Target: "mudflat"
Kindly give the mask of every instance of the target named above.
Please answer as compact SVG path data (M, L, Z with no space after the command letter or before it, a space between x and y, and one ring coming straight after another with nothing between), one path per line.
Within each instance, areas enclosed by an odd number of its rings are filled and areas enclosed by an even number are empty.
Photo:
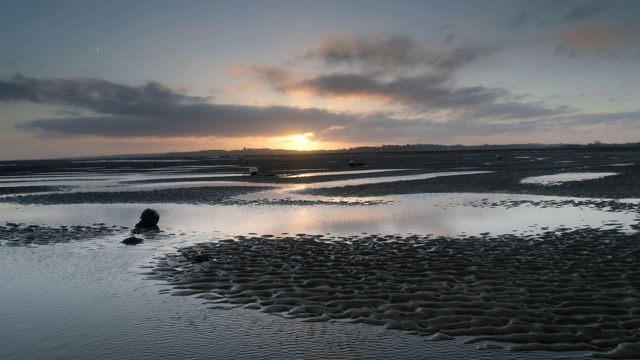
M281 234L204 234L174 252L164 252L144 276L171 284L171 295L195 296L217 311L242 308L279 316L293 321L318 322L348 321L395 330L437 341L462 337L479 350L548 351L579 356L640 359L640 243L637 214L634 222L624 226L575 228L548 227L529 235L484 233L468 236L421 234L408 229L406 234L386 234L363 231L354 234L302 233L282 218ZM86 204L139 204L140 208L176 204L211 206L327 206L374 207L394 201L389 196L436 193L513 194L513 200L476 202L469 207L533 207L541 214L553 207L593 208L605 212L639 213L640 150L611 149L366 153L348 153L221 157L97 159L6 162L0 165L0 201L21 211L23 207ZM128 236L133 232L145 241L171 242L181 231L140 232L123 224L58 225L45 223L11 222L0 223L1 245L18 247L81 241L107 236ZM532 201L517 196L543 195L553 198ZM257 167L258 173L250 176L249 167Z

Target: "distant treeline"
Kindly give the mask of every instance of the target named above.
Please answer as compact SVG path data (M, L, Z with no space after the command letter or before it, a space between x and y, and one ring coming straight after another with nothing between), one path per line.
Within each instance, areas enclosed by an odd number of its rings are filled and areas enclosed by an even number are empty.
M608 144L597 141L589 144L541 144L537 143L521 144L506 144L463 145L459 144L453 145L423 144L390 145L374 146L356 147L331 150L317 150L307 151L280 149L258 148L244 148L240 150L205 150L193 152L177 152L149 155L152 156L200 156L204 157L215 156L232 156L265 155L292 154L320 154L343 153L384 152L405 152L438 151L491 150L524 150L547 149L564 149L617 148L640 148L640 142L620 144Z

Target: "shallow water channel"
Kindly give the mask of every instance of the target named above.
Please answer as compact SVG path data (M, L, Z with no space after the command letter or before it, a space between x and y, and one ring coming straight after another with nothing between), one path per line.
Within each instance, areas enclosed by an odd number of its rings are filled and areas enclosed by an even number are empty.
M6 222L72 226L99 223L116 226L133 226L142 210L147 207L153 207L161 213L160 228L182 232L221 233L226 236L243 235L250 233L278 235L284 233L292 233L348 235L367 233L387 235L430 234L441 236L492 234L528 234L560 228L591 227L630 230L628 226L637 222L637 212L605 208L595 205L602 199L581 199L561 197L503 194L474 194L470 193L418 194L375 197L329 197L299 194L298 190L356 185L368 183L384 184L407 180L426 179L441 176L462 176L478 173L476 170L396 176L392 175L333 181L321 181L308 184L278 184L276 188L237 196L230 202L212 205L198 205L167 203L137 204L119 203L117 198L104 204L28 205L0 203L0 209ZM73 192L121 192L209 186L274 186L273 184L249 183L241 181L199 181L209 175L142 174L131 175L125 173L112 175L90 174L53 177L11 178L0 181L2 187L43 185L74 186ZM298 174L301 177L321 177L318 173ZM626 202L638 204L640 201L631 199ZM180 181L158 182L164 179Z

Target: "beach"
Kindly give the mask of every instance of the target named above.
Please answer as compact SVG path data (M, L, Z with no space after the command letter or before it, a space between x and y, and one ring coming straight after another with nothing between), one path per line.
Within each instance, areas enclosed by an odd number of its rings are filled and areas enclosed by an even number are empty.
M640 262L639 207L640 151L631 148L595 149L341 153L190 157L170 156L5 162L0 165L0 267L3 273L0 313L12 324L2 331L1 358L161 358L424 358L533 359L586 357L640 359ZM135 229L140 213L150 207L160 213L159 230ZM142 242L134 247L121 242L133 236ZM259 173L250 176L248 168L256 166Z

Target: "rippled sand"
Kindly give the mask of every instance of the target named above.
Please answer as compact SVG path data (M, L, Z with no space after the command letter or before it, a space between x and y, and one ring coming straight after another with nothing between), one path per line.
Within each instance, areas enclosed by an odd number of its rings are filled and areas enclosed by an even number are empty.
M208 300L212 308L225 309L239 306L307 321L347 320L401 330L439 340L460 336L471 336L467 344L490 340L511 343L510 350L592 351L594 355L627 358L640 358L640 270L637 266L640 256L640 235L590 229L546 233L541 236L525 238L515 236L454 238L356 236L335 238L327 235L298 235L294 237L274 237L270 236L240 237L183 248L178 253L167 255L150 274L151 278L167 280L174 285L172 295L196 295Z
M64 243L81 241L123 233L129 227L121 226L108 226L105 224L81 225L67 226L63 225L55 227L20 223L6 223L4 226L0 225L0 240L0 245L13 246L48 245L52 245L58 243Z

